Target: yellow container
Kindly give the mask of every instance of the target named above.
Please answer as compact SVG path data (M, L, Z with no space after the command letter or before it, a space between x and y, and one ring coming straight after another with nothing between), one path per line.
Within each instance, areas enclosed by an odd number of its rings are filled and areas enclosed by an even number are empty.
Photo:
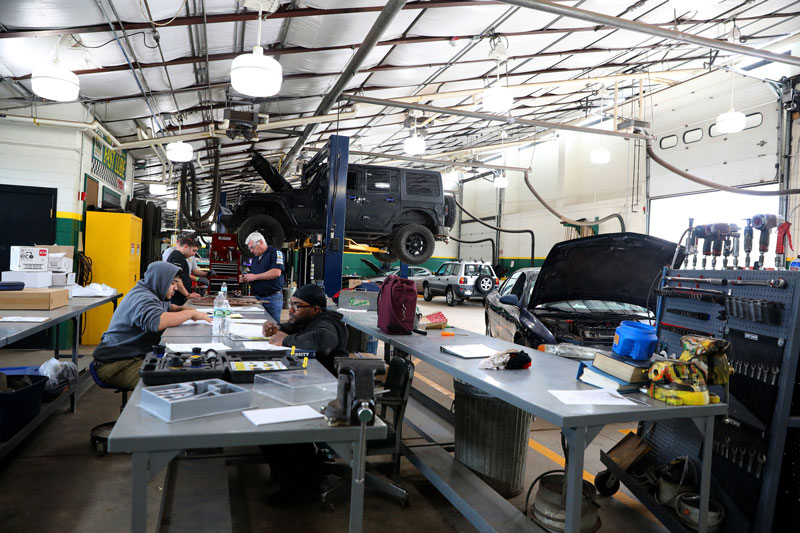
M127 294L139 279L141 254L142 220L137 216L127 213L90 212L86 213L85 241L84 254L92 260L92 282L105 284L114 288L120 293ZM99 344L103 333L108 329L113 309L111 305L105 305L85 313L86 328L82 338L82 343L88 345Z

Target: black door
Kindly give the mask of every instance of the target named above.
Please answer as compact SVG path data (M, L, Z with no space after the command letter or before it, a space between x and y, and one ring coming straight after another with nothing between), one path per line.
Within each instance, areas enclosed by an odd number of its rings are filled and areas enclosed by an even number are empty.
M37 244L44 245L55 244L56 229L55 225L57 189L51 188L0 185L0 250L0 271L8 271L10 262L9 254L11 245L32 245Z

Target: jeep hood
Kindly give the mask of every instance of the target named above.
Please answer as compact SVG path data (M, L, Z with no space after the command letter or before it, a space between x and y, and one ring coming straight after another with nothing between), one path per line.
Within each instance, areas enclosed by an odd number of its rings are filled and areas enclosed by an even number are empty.
M271 189L276 192L282 192L290 190L293 188L289 183L277 170L274 166L270 163L260 154L255 152L251 160L251 164L253 167L264 180Z
M530 309L545 303L572 300L596 300L626 303L644 307L648 307L648 292L650 309L654 311L658 300L651 292L657 286L654 282L663 267L668 266L675 252L676 244L656 237L635 233L613 233L582 238L557 243L548 254L539 272L529 304ZM675 263L682 264L684 257L684 249L682 246Z

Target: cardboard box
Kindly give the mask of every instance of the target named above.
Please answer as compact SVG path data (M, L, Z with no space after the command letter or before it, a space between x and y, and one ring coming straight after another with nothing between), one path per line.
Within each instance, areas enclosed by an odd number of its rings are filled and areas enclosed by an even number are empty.
M368 291L342 290L339 295L339 303L338 307L346 309L361 309L371 311L377 311L377 302L378 292Z
M71 272L52 272L52 286L65 286L75 284L75 273Z
M352 279L348 280L348 289L352 289L358 286L362 283L363 280L359 279Z
M7 271L0 273L0 279L3 281L13 281L25 283L25 288L47 288L53 286L53 273L48 271L43 272L13 271Z
M27 272L36 271L41 272L49 270L48 261L48 250L44 247L16 246L10 246L10 271L23 271Z
M0 291L0 309L9 310L48 310L53 309L67 305L69 292L66 288L27 289L20 291Z
M48 270L56 272L73 272L74 256L74 246L44 245L37 245L38 247L48 249Z

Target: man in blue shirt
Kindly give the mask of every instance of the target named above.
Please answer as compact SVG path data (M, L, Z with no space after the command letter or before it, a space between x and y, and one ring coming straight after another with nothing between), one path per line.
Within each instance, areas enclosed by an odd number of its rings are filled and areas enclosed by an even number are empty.
M240 282L250 282L253 295L260 301L265 309L273 319L279 323L283 300L282 290L284 282L284 258L282 252L277 248L268 246L262 234L258 232L253 232L246 238L246 244L251 253L255 255L251 263L250 272L240 276Z

